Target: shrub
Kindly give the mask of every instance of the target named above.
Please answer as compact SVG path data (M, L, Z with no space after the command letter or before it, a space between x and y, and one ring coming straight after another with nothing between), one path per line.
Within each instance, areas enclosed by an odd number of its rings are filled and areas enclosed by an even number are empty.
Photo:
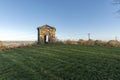
M1 40L0 42L0 47L2 47L3 46L3 42Z
M120 42L116 40L111 40L109 41L108 41L107 45L109 46L120 47Z
M63 41L56 41L55 44L64 44Z
M55 44L63 44L63 41L58 39L59 38L55 38Z
M77 41L71 40L68 40L64 41L64 44L77 44Z
M94 40L90 39L91 40L88 40L86 44L89 45L94 45L95 44Z
M105 46L107 43L107 42L99 40L96 40L95 43L95 45L101 46Z
M85 45L95 45L95 44L94 40L91 39L87 41L87 40L80 39L78 42L78 44Z
M81 38L78 42L78 44L85 45L86 45L87 41L82 39Z

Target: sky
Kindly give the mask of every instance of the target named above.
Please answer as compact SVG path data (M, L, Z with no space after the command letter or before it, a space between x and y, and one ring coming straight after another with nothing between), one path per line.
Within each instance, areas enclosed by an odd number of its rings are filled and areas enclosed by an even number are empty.
M61 40L65 40L69 39L74 40L84 39L87 40L88 38L88 33L92 34L91 35L91 39L95 40L99 39L100 40L110 40L115 39L116 36L119 41L120 39L120 15L117 13L116 12L120 7L119 5L115 5L113 4L113 0L0 0L0 40L4 41L5 40L24 40L33 41L37 40L37 27L47 24L51 26L57 27L56 28L56 37Z

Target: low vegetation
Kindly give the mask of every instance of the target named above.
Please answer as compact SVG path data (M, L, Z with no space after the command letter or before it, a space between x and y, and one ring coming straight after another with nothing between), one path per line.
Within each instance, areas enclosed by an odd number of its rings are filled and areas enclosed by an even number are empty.
M116 47L120 47L120 42L116 40L105 41L99 40L95 40L89 39L91 40L85 40L81 39L77 41L73 40L67 40L62 42L65 44L76 44L85 45L89 45L94 46L92 45L103 46L109 46Z
M111 40L107 42L107 41L98 40L94 40L90 39L91 40L85 40L81 39L77 41L73 40L69 40L71 39L63 41L58 39L55 39L57 40L53 43L51 44L75 44L86 45L90 46L88 45L95 46L93 45L102 46L109 46L116 47L120 47L120 42L116 40ZM18 42L17 41L15 42L10 42L8 43L0 41L0 49L9 49L13 48L22 47L28 46L35 45L38 43L34 41Z
M0 80L119 80L120 78L120 49L119 47L99 46L88 46L78 45L60 44L50 44L45 45L38 45L23 47L19 48L15 48L6 50L0 50Z
M4 42L0 41L0 47L3 46L3 43Z
M36 45L38 43L34 41L0 41L0 50L10 49L14 48L18 48L28 46Z

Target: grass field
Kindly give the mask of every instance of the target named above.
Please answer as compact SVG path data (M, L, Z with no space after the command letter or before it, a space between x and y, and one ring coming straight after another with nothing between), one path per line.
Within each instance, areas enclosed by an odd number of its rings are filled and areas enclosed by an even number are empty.
M1 49L0 53L0 80L120 80L120 48L110 47L91 46L71 45L65 45L59 44L61 45L38 45L20 48L10 49L2 51Z

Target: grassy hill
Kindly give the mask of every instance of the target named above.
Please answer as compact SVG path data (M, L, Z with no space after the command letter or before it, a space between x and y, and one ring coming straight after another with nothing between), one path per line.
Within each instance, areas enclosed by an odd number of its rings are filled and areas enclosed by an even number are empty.
M71 45L34 45L36 46L32 46L20 48L10 49L2 51L1 49L0 53L0 80L119 80L120 78L120 48L110 47L91 46Z

